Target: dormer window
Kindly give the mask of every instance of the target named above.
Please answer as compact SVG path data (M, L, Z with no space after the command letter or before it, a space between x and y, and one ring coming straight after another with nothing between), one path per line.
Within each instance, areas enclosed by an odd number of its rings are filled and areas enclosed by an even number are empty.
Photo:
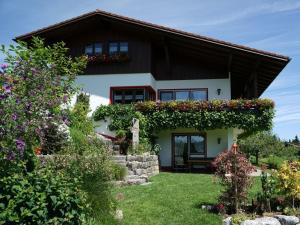
M103 47L102 43L91 43L93 44L89 44L85 46L85 54L88 55L101 55L103 52Z
M112 42L110 43L109 44L109 55L113 55L117 54L119 50L118 51L119 47L118 49L119 44L116 42Z
M109 45L109 55L125 54L126 56L128 53L128 42L110 42Z
M95 55L99 55L103 53L103 48L102 43L95 43L94 46L94 53Z
M127 54L128 54L128 42L120 42L120 53Z
M85 54L88 55L93 55L93 45L91 44L87 45L85 47Z

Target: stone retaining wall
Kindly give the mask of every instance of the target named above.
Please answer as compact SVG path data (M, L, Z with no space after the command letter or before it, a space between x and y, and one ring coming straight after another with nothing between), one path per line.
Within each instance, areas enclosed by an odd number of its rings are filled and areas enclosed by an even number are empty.
M128 155L127 157L127 161L128 175L136 175L141 176L145 175L149 177L150 177L159 173L158 159L157 155Z
M141 184L147 182L151 176L153 176L159 173L159 166L158 159L157 155L153 155L146 154L142 155L115 155L113 158L114 161L119 164L126 167L127 169L127 176L124 180L119 182L121 184Z

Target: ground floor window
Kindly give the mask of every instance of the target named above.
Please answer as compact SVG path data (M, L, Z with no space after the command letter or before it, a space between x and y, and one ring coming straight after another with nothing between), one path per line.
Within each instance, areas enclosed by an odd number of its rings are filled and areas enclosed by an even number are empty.
M190 160L205 158L206 156L206 134L194 133L192 134L173 134L172 137L172 141L173 163L173 167L176 168L185 167L187 164L189 159Z
M147 86L144 86L140 87L111 87L111 103L114 104L130 104L130 103L143 101L150 100L155 100L155 92L151 87Z

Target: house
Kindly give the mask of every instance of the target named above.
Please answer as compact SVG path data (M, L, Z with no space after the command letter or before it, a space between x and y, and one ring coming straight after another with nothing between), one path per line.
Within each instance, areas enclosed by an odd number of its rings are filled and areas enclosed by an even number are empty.
M258 98L278 75L290 60L288 57L239 45L149 23L98 10L20 36L15 39L29 42L32 36L39 36L45 39L49 44L64 40L72 56L77 56L85 54L89 56L89 61L86 71L77 77L77 82L82 85L83 90L90 94L91 109L95 110L100 104L124 104L141 101L152 100L168 101L173 100L201 100L222 99L227 100L240 98L251 99ZM184 154L188 154L188 158L201 159L210 159L214 157L220 152L230 147L237 136L239 130L233 127L200 131L189 128L179 127L181 128L159 131L157 142L161 147L160 157L161 166L177 168L184 165ZM114 136L114 132L108 131L107 124L103 123L96 130L105 135Z

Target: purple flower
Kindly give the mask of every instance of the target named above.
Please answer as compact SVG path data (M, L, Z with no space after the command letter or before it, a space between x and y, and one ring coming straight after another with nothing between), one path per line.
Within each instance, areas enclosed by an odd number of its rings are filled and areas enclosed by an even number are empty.
M63 97L63 103L67 103L68 99L68 97L69 96L65 95Z
M24 126L21 125L17 125L17 129L20 131L24 131L25 130Z
M23 140L19 139L17 139L16 142L17 149L20 151L24 151L25 146L25 142Z
M1 70L2 68L3 70L7 68L9 66L6 64L2 64L1 66Z
M11 93L11 91L12 87L8 85L5 85L3 86L5 93Z
M0 95L0 100L2 100L6 98L8 96L4 95Z
M12 151L11 151L6 155L6 159L10 161L11 161L15 160L16 156L14 152Z
M66 125L69 125L69 121L70 122L68 118L66 117L68 116L64 116L63 115L62 120Z
M15 121L17 118L17 116L14 112L12 115L12 119Z
M31 68L32 73L35 74L37 71L35 68Z

